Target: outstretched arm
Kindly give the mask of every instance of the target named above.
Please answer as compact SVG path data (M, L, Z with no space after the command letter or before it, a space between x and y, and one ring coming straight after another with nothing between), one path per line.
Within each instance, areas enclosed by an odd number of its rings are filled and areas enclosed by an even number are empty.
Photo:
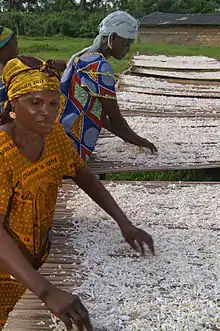
M32 266L23 255L10 236L4 228L4 215L0 215L0 271L5 272L11 275L37 295L38 297L42 299L49 309L64 322L68 330L72 330L72 324L76 323L78 331L82 330L83 325L88 331L93 331L87 310L82 304L79 298L76 296L61 290L53 285L37 271Z
M135 227L128 219L124 213L117 204L111 195L101 182L97 178L90 170L87 166L85 166L79 171L74 179L75 183L86 193L104 210L116 221L126 241L136 250L144 254L145 250L144 248L144 244L147 244L153 255L154 253L154 249L153 240L151 236L144 231L140 229Z
M149 148L151 152L157 152L157 149L154 144L149 141L148 140L141 137L132 130L125 119L122 115L119 108L117 101L118 100L99 98L106 116L104 123L104 128L119 137L125 141L138 146L143 147Z
M35 270L23 255L19 249L15 244L10 236L4 228L3 223L4 225L4 217L2 214L0 217L0 270L8 273L14 277L18 281L35 293L39 297L43 296L45 289L51 284L42 276L41 276L39 272Z

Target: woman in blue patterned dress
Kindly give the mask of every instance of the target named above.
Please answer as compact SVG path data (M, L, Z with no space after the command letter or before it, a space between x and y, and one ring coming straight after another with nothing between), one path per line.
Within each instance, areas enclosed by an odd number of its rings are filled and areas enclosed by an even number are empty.
M100 23L99 29L99 33L91 47L87 48L72 56L65 71L61 80L61 89L65 98L65 101L59 121L63 124L67 134L73 141L81 157L87 161L91 155L94 149L102 127L126 141L136 145L150 149L152 153L157 151L154 144L136 134L130 127L120 112L117 100L115 88L115 79L113 71L108 61L111 56L119 60L123 58L129 50L132 43L137 37L138 29L138 22L130 15L121 11L117 11L110 14Z
M4 86L1 79L1 72L4 67L9 60L17 56L18 53L16 36L14 32L10 29L6 27L2 26L0 26L0 114L2 113L5 103L7 100L7 94Z

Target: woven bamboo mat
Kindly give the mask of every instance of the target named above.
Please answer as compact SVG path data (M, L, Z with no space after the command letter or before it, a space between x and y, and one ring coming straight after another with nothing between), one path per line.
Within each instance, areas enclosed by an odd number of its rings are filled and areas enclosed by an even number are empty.
M77 194L77 190L69 180L64 180L62 189L59 193L54 220L53 243L52 250L47 263L41 269L41 273L44 275L54 284L65 290L70 291L78 285L84 281L80 275L81 272L80 259L75 250L67 245L69 234L73 225L70 219L72 215L66 208L66 202L73 194ZM209 183L195 183L141 182L115 182L111 184L115 186L132 185L137 193L140 186L140 192L144 190L149 191L150 195L153 196L155 201L154 208L159 208L160 212L166 212L167 205L162 206L159 201L157 203L157 198L164 194L168 196L177 193L178 195L180 191L190 187L192 196L198 197L199 188L201 185L207 187L206 198L201 201L192 203L191 210L191 214L198 218L204 216L203 208L208 218L207 201L213 201L213 192L210 190L213 185L215 186L216 198L220 187L218 183L211 182ZM10 315L7 326L4 329L4 331L36 331L53 330L49 313L35 295L27 291ZM186 231L189 227L181 222L181 226L169 224L163 224L169 229L177 229ZM215 231L219 230L216 226L212 229ZM157 224L157 220L154 218L154 224ZM170 205L171 209L175 207Z
M149 117L145 114L142 115L126 116L128 123L134 131L153 142L158 148L158 155L151 155L148 150L124 142L119 138L104 131L97 144L92 161L101 162L108 162L108 166L111 165L111 168L105 170L107 172L140 171L167 170L216 168L220 167L220 156L219 152L220 136L219 129L220 119L195 118L159 117ZM100 173L104 173L104 163L102 163L102 168Z

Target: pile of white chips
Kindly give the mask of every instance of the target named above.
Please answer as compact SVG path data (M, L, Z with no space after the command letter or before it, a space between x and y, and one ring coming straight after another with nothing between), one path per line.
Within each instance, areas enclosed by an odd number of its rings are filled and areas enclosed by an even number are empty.
M73 248L77 250L82 262L81 266L83 278L82 285L77 288L73 288L73 292L79 294L90 313L95 331L146 331L217 330L220 326L218 305L219 289L218 279L219 273L219 243L218 234L220 211L219 207L220 195L220 185L194 185L182 186L173 184L155 187L148 184L112 184L106 186L131 220L138 226L151 233L154 239L157 256L153 258L148 255L144 258L135 253L124 241L117 227L108 215L97 206L82 192L75 188L68 202L68 206L73 214L72 220L74 227L69 230L68 237L69 252Z
M183 167L189 165L195 164L195 165L219 162L220 158L220 131L219 129L220 119L177 118L165 118L137 116L133 117L126 117L128 123L134 131L155 144L158 149L158 155L151 155L149 151L145 148L141 148L125 142L121 139L115 136L105 136L99 139L95 151L95 156L97 160L114 161L123 164L142 167L165 166L171 166L178 165Z

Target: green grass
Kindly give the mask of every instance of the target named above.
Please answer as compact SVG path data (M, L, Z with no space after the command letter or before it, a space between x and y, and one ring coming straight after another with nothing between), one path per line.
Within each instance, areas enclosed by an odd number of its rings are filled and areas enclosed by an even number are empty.
M165 171L159 171L139 172L119 173L106 175L104 179L111 180L119 180L142 181L220 181L220 173L219 169L207 169L203 170L187 170Z
M134 51L139 51L143 53L147 53L151 55L156 54L160 54L176 56L191 56L195 55L196 56L201 55L209 57L212 57L220 59L220 49L219 47L199 46L190 46L166 44L153 44L139 43L135 43L133 47Z
M27 37L19 36L19 50L20 54L25 55L30 55L38 57L44 59L59 59L68 60L71 56L71 55L80 50L91 45L92 43L92 39L75 38L61 37L56 36L54 37ZM124 70L128 67L130 59L133 53L136 52L151 54L180 55L180 56L201 55L220 59L220 47L192 46L184 46L161 44L152 44L140 43L138 42L133 45L130 51L125 58L120 61L112 59L110 59L114 72L118 73Z
M78 38L76 39L64 37L41 37L43 38L35 37L26 37L20 36L18 40L19 46L19 53L23 55L27 55L34 56L44 59L57 59L68 60L71 56L71 55L80 50L91 45L92 41L91 39L86 39Z
M19 53L22 55L26 55L35 56L44 59L58 59L67 60L75 53L82 49L91 45L93 41L92 39L75 38L59 37L53 37L41 38L37 37L35 38L25 37L21 36L23 37L19 37ZM132 54L128 54L125 58L120 61L112 59L110 61L112 65L114 72L118 73L124 70L128 66L131 55Z
M91 45L92 43L92 39L86 39L78 38L76 39L64 37L36 37L34 38L19 36L19 52L23 55L30 55L45 59L59 59L68 60L71 56L73 54L82 49ZM161 44L156 44L136 43L132 46L131 50L123 60L119 61L112 59L110 61L115 73L120 73L128 67L131 56L136 52L145 53L150 55L157 54L161 54L175 56L187 56L198 55L211 57L220 59L220 47L192 46L184 46ZM220 173L219 169L209 169L205 170L193 170L171 171L149 172L141 172L118 174L108 175L106 179L131 180L151 180L174 181L220 181Z

